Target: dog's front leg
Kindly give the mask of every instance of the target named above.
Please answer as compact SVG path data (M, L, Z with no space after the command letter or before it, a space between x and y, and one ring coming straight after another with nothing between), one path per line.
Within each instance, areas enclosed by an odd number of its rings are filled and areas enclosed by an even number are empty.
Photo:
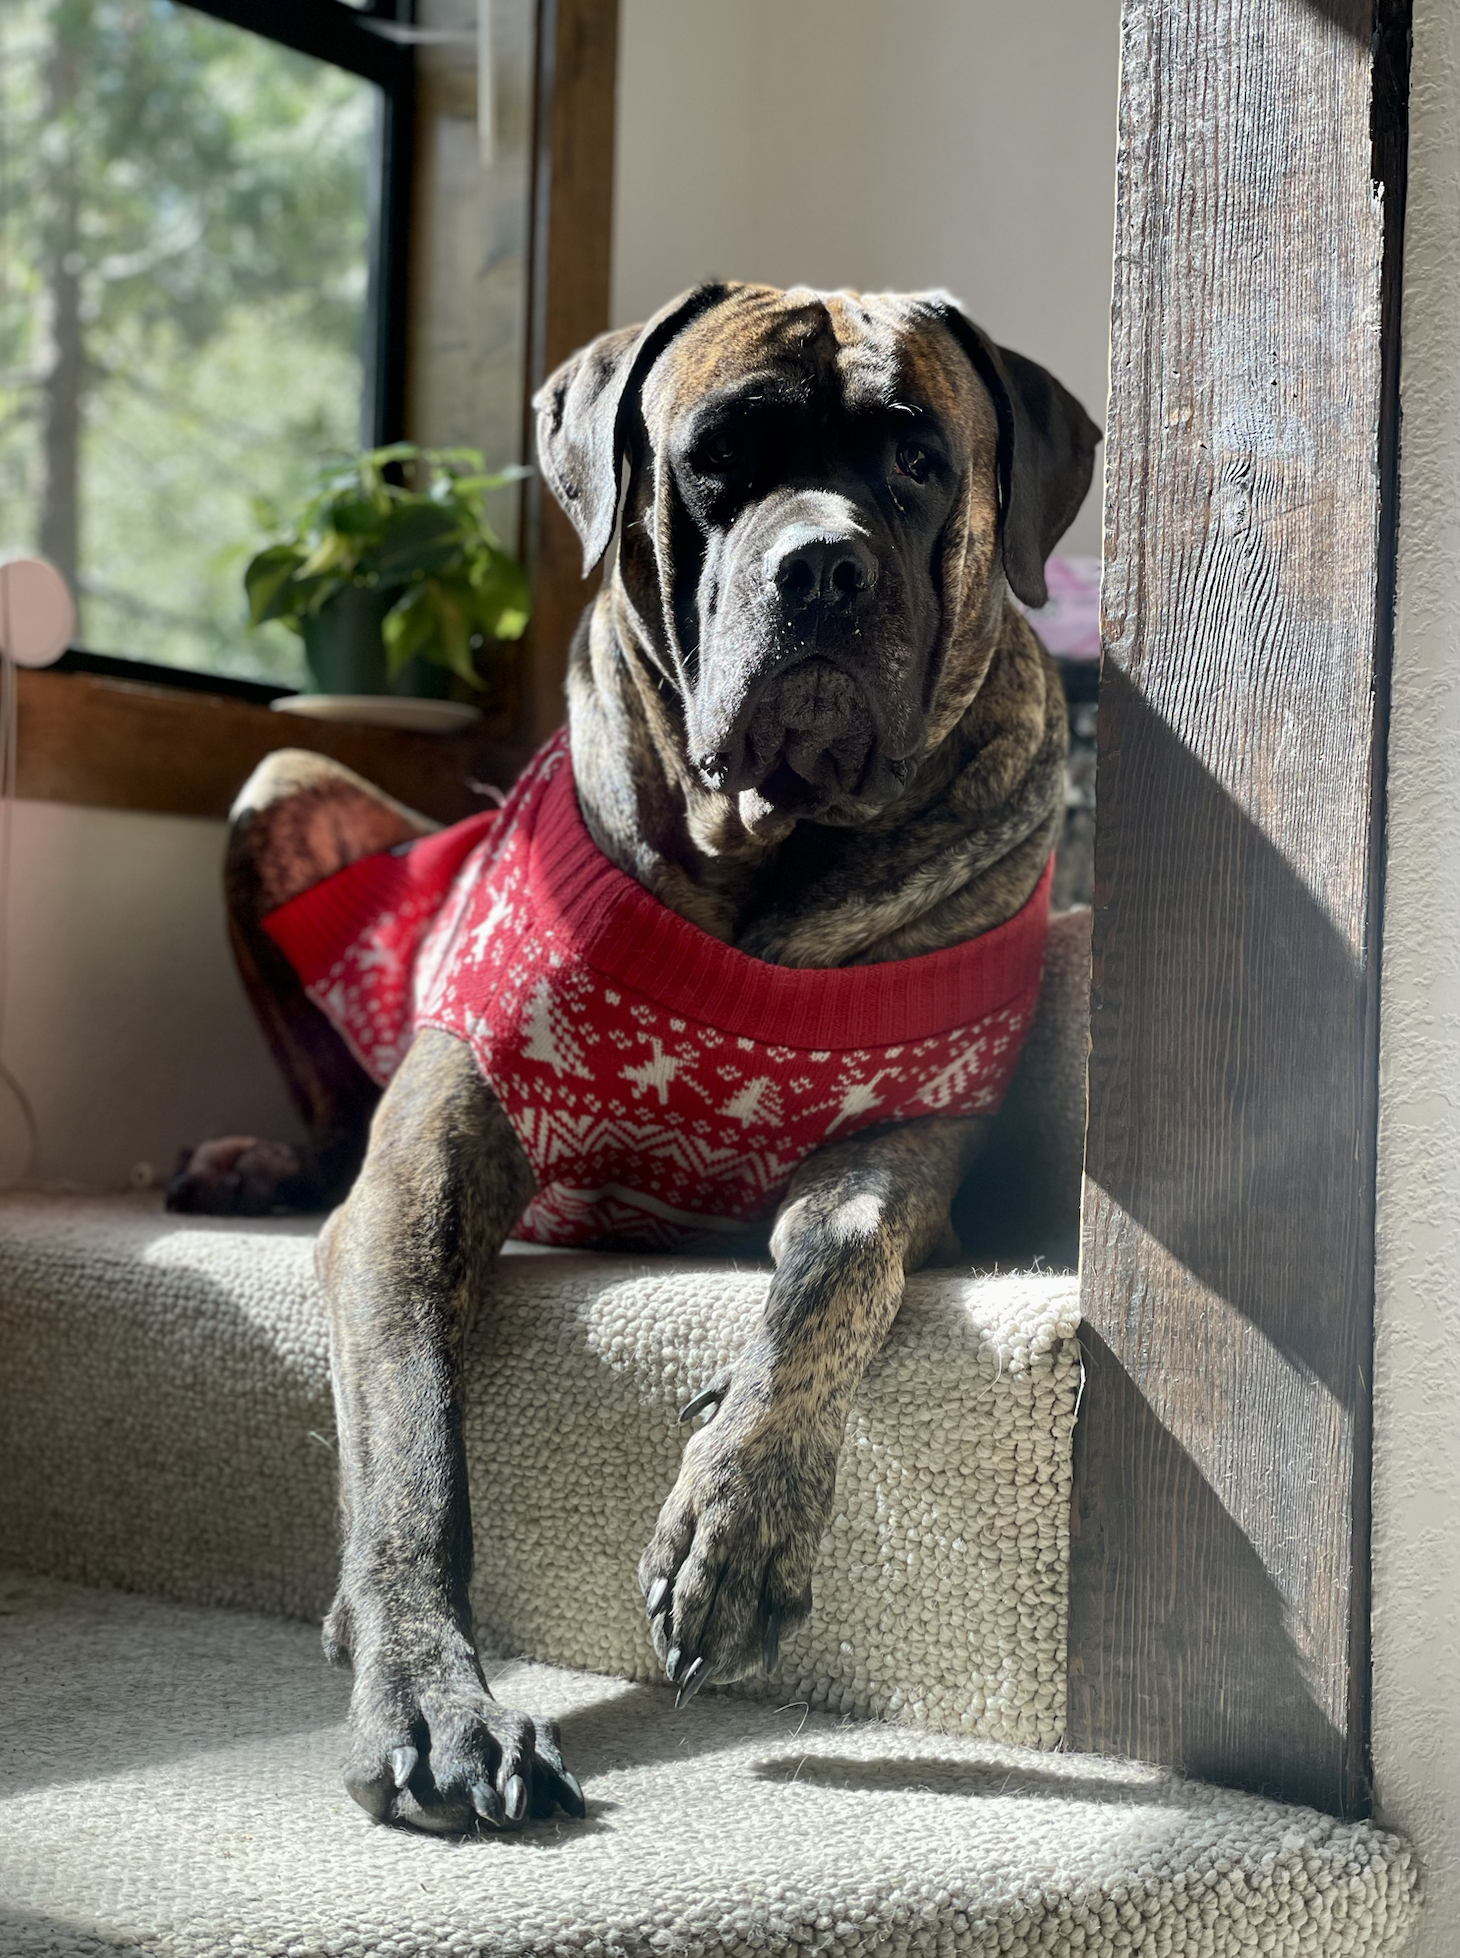
M948 1206L988 1127L984 1118L915 1122L821 1150L800 1167L777 1218L771 1244L776 1266L761 1327L735 1362L686 1407L683 1418L714 1406L714 1417L689 1440L678 1479L638 1569L656 1648L682 1704L706 1682L774 1666L781 1630L807 1615L814 1559L829 1515L846 1419L858 1384L897 1314L906 1275L952 1239Z
M331 1358L340 1446L344 1535L340 1588L324 1632L331 1656L349 1656L354 1672L346 1787L374 1818L455 1834L482 1820L499 1828L558 1806L581 1816L582 1792L562 1764L555 1735L493 1700L476 1657L468 1596L473 1546L462 1427L461 1359L472 1310L504 1239L533 1189L532 1173L508 1123L466 1046L445 1033L421 1031L379 1105L361 1176L321 1237L320 1262L331 1312Z

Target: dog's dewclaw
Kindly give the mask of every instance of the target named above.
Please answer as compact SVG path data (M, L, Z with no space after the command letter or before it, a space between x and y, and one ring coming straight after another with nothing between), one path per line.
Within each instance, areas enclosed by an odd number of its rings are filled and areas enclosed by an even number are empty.
M713 1383L703 1389L689 1400L680 1411L678 1418L678 1425L686 1425L711 1406L718 1406L724 1390L718 1385Z

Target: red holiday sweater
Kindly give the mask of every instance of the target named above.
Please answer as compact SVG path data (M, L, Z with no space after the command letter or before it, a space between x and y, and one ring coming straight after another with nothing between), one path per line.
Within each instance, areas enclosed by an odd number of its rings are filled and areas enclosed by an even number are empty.
M994 1111L1009 1081L1036 1001L1045 947L1051 867L1021 911L1001 926L953 948L901 961L834 969L792 969L763 963L719 942L670 910L601 855L578 810L565 731L535 756L504 805L408 845L361 859L269 914L265 928L372 1079L385 1084L420 1026L438 1027L468 1042L523 1146L539 1185L516 1234L545 1244L675 1246L739 1230L773 1210L797 1165L821 1144L888 1121Z

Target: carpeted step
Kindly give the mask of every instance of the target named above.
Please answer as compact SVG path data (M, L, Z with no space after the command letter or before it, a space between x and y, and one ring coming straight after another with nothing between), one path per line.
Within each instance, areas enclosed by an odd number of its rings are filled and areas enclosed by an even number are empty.
M0 1583L0 1951L12 1958L579 1958L776 1958L776 1954L1037 1954L1367 1957L1399 1953L1417 1908L1415 1871L1404 1845L1373 1828L1174 1779L1134 1764L1037 1752L883 1724L850 1725L793 1704L755 1704L710 1690L680 1715L664 1689L515 1663L493 1669L500 1697L556 1717L590 1805L586 1823L537 1823L516 1836L453 1843L374 1828L341 1790L345 1679L325 1669L307 1627L17 1577Z
M319 1618L331 1597L335 1559L334 1460L323 1305L312 1273L313 1227L287 1220L248 1225L168 1217L148 1201L7 1198L0 1210L0 1562L186 1601ZM1004 1742L1056 1746L1063 1728L1070 1440L1078 1378L1076 1281L1051 1276L975 1277L920 1274L852 1415L810 1621L784 1640L779 1674L746 1690L841 1713L897 1719ZM467 1368L479 1628L496 1649L639 1680L658 1678L633 1573L683 1449L678 1408L746 1339L763 1302L767 1271L721 1263L523 1252L503 1257Z

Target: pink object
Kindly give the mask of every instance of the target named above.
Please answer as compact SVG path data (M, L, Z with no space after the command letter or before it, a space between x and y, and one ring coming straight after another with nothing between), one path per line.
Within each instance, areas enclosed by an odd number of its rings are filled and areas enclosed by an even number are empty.
M546 1244L673 1246L741 1228L774 1208L799 1161L823 1143L890 1120L994 1111L1009 1083L1036 1000L1044 956L1051 868L1016 917L965 944L918 958L849 968L806 970L767 965L717 941L664 906L599 852L578 811L565 731L535 756L500 811L488 811L411 845L360 860L271 913L264 926L372 1078L385 1084L420 1026L441 1028L468 1042L527 1154L540 1185L515 1234Z
M1045 607L1023 608L1048 651L1066 658L1098 659L1100 651L1099 594L1101 561L1097 558L1052 556L1044 568L1049 597Z
M46 559L19 557L0 563L0 650L20 666L40 669L53 663L66 649L75 630L76 616L72 597L63 577Z

